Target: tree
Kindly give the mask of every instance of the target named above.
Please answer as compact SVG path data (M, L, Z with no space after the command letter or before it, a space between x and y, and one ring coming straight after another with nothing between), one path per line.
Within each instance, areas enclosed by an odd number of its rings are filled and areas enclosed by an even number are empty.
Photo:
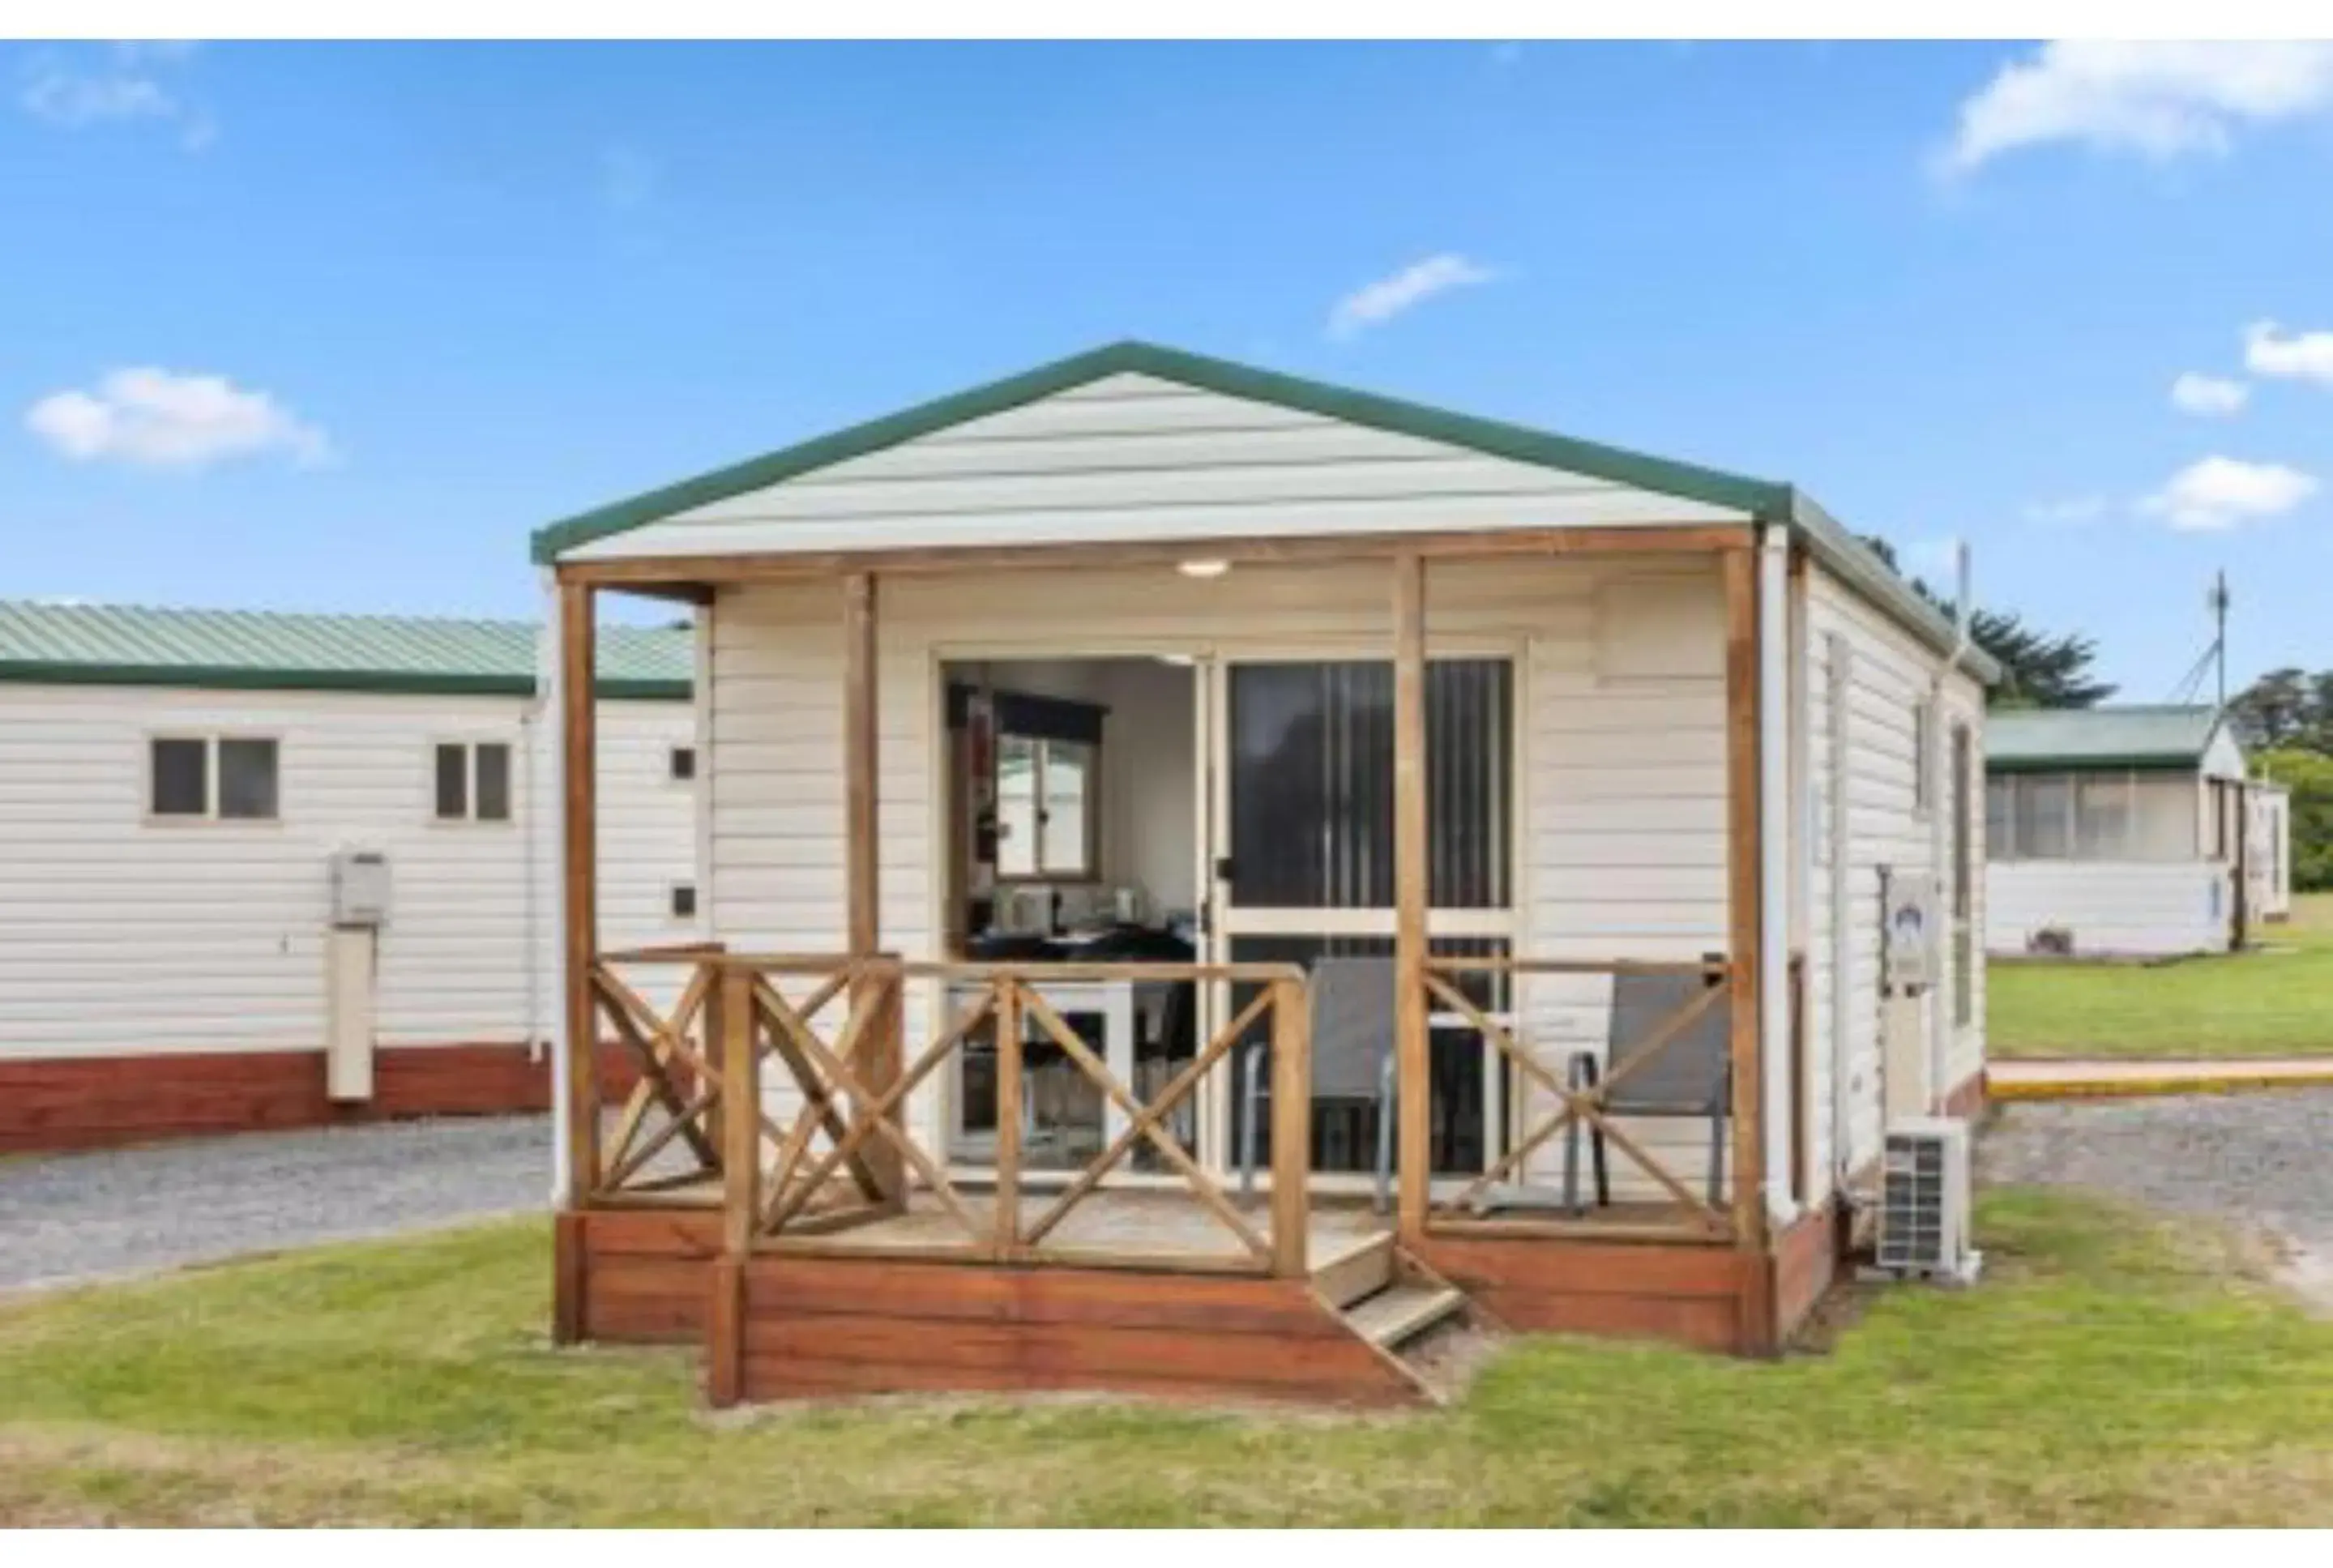
M2311 697L2306 673L2298 668L2287 667L2264 674L2229 703L2229 717L2244 746L2254 748L2281 747L2298 742L2307 731Z
M2013 611L1975 608L1970 618L1970 640L2002 667L2002 679L1989 694L1989 705L2001 707L2086 708L2099 703L2117 690L2114 685L2089 678L2097 649L2093 640L2077 633L2054 635L2030 627ZM1956 615L1956 604L1915 575L1906 579L1916 593L1947 617ZM1865 542L1902 576L1893 547L1884 538L1866 534Z
M2255 776L2282 784L2290 792L2290 880L2295 891L2333 890L2333 757L2313 750L2292 748L2260 752L2252 759Z

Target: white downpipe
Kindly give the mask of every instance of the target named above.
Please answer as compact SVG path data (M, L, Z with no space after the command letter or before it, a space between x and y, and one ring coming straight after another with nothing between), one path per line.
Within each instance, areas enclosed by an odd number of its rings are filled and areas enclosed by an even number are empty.
M1955 542L1954 639L1953 648L1932 678L1927 702L1931 749L1928 756L1932 872L1935 907L1943 926L1936 937L1950 964L1952 953L1951 812L1969 810L1968 803L1949 799L1946 785L1952 783L1950 726L1944 720L1943 696L1946 681L1958 669L1972 649L1973 576L1971 550L1965 540ZM1952 1001L1960 977L1954 973L1944 985L1929 986L1926 1042L1929 1109L1940 1114L1944 1097L1954 1086L1948 1081L1955 1032ZM1972 956L1982 950L1982 933L1971 942ZM1972 784L1983 789L1982 774ZM1972 875L1982 875L1982 868L1972 868Z
M554 939L547 944L536 940L530 960L531 975L548 969L550 995L555 999L551 1016L552 1159L551 1198L554 1207L564 1206L571 1160L566 1111L571 1092L567 1033L565 930L567 890L563 871L553 880L550 902ZM562 605L555 575L547 569L542 572L544 609L538 643L537 713L556 716L565 712L561 687ZM530 783L536 790L529 832L530 912L533 902L533 835L548 828L564 841L565 765L566 748L561 724L545 726L553 746L553 765L531 774ZM532 996L539 1000L541 986L531 984ZM541 787L546 781L551 785L547 801ZM555 857L553 863L563 867L563 857Z
M1791 1095L1789 959L1792 864L1788 850L1794 809L1791 794L1791 739L1787 528L1770 525L1761 531L1758 568L1759 633L1761 958L1759 982L1764 1141L1764 1196L1769 1217L1782 1222L1794 1217L1791 1164L1793 1120L1800 1112Z

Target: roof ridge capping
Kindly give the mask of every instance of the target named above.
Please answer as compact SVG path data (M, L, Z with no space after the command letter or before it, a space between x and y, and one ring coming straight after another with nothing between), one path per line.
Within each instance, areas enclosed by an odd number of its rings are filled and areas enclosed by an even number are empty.
M649 523L1118 374L1144 374L1223 395L1266 403L1739 511L1797 533L1834 570L1886 605L1944 652L1955 648L1956 628L1872 550L1795 486L1138 341L1123 340L853 425L554 522L532 534L532 559L549 565L566 551ZM1992 658L1972 646L1963 661L1983 681L1995 681L2002 672Z

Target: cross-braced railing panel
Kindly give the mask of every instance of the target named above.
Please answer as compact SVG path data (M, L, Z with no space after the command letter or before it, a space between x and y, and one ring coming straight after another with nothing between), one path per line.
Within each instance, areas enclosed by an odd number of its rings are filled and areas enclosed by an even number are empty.
M602 1036L621 1044L635 1078L611 1132L602 1143L594 1196L638 1195L700 1182L720 1173L718 1126L719 1073L706 1047L705 1019L717 970L707 962L713 949L690 948L607 954L593 965L586 979ZM672 993L668 1012L659 1010L650 996Z
M1531 1171L1531 1159L1559 1136L1588 1134L1616 1151L1666 1198L1666 1213L1644 1229L1693 1239L1723 1240L1733 1236L1735 1220L1725 1207L1698 1190L1629 1129L1628 1091L1689 1041L1706 1042L1705 1025L1731 999L1730 972L1723 961L1561 960L1519 957L1436 957L1427 960L1422 980L1433 1005L1457 1015L1495 1051L1516 1080L1553 1107L1518 1130L1503 1151L1454 1195L1437 1198L1429 1210L1429 1222L1476 1217ZM1685 999L1634 1038L1608 1040L1603 1052L1578 1053L1593 1058L1589 1077L1566 1081L1521 1038L1520 1010L1507 1018L1496 1017L1466 994L1462 976L1494 971L1519 981L1531 976L1609 976L1617 986L1629 977L1691 977L1699 982ZM1708 1077L1714 1098L1704 1109L1721 1126L1729 1115L1730 1064L1722 1060L1711 1065ZM1574 1228L1569 1217L1535 1205L1526 1224L1558 1232ZM1599 1217L1585 1227L1614 1235L1623 1227ZM1594 1071L1594 1061L1614 1063L1608 1071Z
M852 1229L849 1246L1020 1263L1143 1263L1131 1250L1111 1254L1075 1236L1079 1210L1145 1147L1176 1181L1163 1192L1149 1177L1144 1201L1189 1200L1221 1236L1220 1245L1191 1244L1196 1255L1152 1256L1157 1264L1283 1271L1301 1265L1306 1225L1304 1141L1274 1161L1274 1194L1268 1216L1243 1208L1171 1130L1172 1121L1259 1020L1270 1021L1276 1071L1299 1105L1305 1102L1309 1051L1302 973L1288 966L907 964L893 957L776 960L734 954L720 958L699 1008L719 1036L724 1084L746 1072L754 1112L723 1119L733 1152L725 1168L733 1226L747 1245L793 1247L844 1244L834 1233ZM1195 986L1235 979L1259 987L1256 995L1151 1094L1138 1092L1047 996L1048 986L1156 982ZM1023 1071L1027 1051L1042 1045L1122 1123L1090 1161L1032 1183L1020 1144L1024 1113L1034 1115ZM907 1110L975 1044L994 1066L997 1129L993 1169L952 1168L947 1149L924 1138ZM949 1000L933 1036L909 1053L904 1036L909 986L921 981ZM780 977L810 983L806 995L788 996Z

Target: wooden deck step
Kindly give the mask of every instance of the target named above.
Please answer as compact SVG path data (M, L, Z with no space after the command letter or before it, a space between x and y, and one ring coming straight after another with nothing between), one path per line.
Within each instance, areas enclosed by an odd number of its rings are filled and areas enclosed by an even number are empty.
M1361 1237L1331 1251L1316 1262L1311 1273L1311 1284L1323 1299L1340 1311L1384 1290L1394 1284L1396 1271L1394 1237L1389 1231Z
M1393 1285L1344 1308L1344 1317L1357 1333L1378 1348L1390 1352L1465 1307L1464 1294L1453 1287L1404 1284Z

